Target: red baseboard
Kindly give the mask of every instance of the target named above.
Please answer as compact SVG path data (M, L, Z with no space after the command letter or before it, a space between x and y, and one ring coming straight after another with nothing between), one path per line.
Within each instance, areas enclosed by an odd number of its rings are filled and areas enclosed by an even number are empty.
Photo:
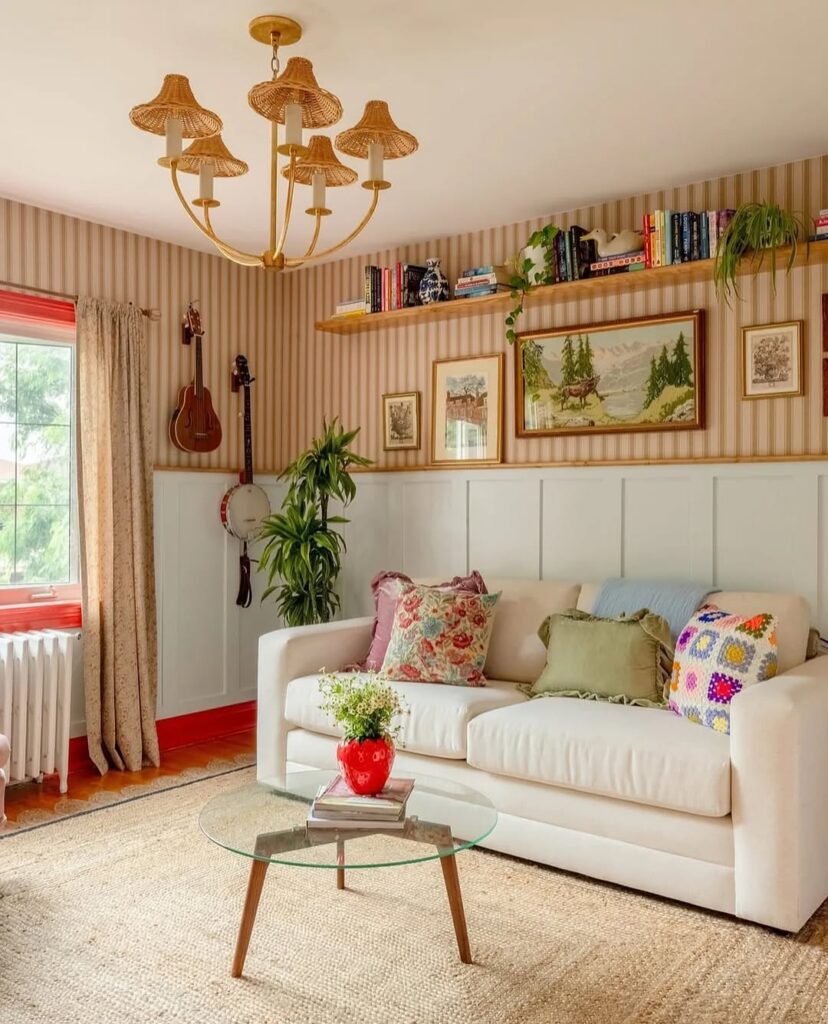
M156 724L161 753L225 737L254 727L256 720L256 700L224 707L209 709L184 715L158 720ZM69 760L69 773L94 767L88 756L86 736L70 739Z

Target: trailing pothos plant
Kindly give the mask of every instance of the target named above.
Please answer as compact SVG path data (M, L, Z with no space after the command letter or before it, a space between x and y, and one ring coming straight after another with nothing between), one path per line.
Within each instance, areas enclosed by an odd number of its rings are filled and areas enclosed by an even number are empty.
M346 549L344 538L330 526L348 523L346 518L328 513L332 498L345 507L355 498L356 486L349 473L350 466L369 466L372 461L353 452L349 447L360 430L345 431L335 418L329 423L323 421L323 433L281 473L280 478L290 480L281 510L264 520L262 538L266 541L257 566L268 578L262 601L275 592L277 611L289 627L330 621L341 603L334 587L341 569L341 555Z
M736 211L718 241L713 273L716 290L729 304L732 294L739 298L737 279L739 265L743 259L750 258L758 273L768 252L771 262L772 284L774 291L776 286L777 251L779 247L790 246L785 272L790 272L796 258L799 233L804 231L804 225L799 215L783 209L776 204L764 202L752 202L741 205Z
M509 282L512 298L516 301L516 305L507 316L505 321L507 342L513 344L516 336L515 326L524 309L525 296L535 287L551 283L554 279L554 240L560 229L553 225L548 225L532 233L523 250L513 260L514 273ZM539 263L527 251L541 249L543 262Z

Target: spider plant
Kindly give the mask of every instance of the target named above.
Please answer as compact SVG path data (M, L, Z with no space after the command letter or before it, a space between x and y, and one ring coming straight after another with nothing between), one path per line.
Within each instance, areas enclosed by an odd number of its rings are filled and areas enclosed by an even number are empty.
M777 249L783 246L790 246L785 272L790 271L796 259L797 241L800 231L805 232L801 217L772 203L762 202L752 202L740 206L725 229L718 243L713 273L717 293L723 296L729 304L732 294L739 298L737 278L739 264L748 256L758 273L768 252L771 262L772 288L776 289Z
M280 512L265 518L261 537L266 541L257 569L267 574L267 585L262 601L275 592L277 612L289 627L330 621L341 605L335 587L341 568L341 555L346 549L344 537L330 526L349 522L345 517L329 515L329 503L332 498L345 507L355 498L356 486L348 471L351 466L368 466L371 460L356 454L349 447L360 430L345 431L335 418L330 424L323 422L323 433L281 473L280 478L291 481Z

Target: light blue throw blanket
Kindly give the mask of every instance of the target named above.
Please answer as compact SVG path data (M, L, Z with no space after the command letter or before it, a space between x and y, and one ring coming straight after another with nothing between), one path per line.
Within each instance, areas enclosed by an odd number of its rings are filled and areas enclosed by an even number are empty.
M675 639L708 595L716 590L707 584L653 581L617 578L605 580L598 594L591 614L605 619L631 614L643 608L663 617L669 624L671 633Z

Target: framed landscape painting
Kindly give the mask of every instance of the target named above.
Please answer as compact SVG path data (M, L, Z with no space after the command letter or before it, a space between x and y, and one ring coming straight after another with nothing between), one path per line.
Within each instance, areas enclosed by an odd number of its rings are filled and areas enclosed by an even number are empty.
M461 462L483 464L496 464L502 460L503 354L456 359L438 360L433 363L432 409L432 463Z
M551 436L617 432L697 429L704 426L704 310L694 311L523 333L516 337L516 431L519 436Z
M382 396L383 410L383 447L385 451L420 449L420 391L409 392L385 394Z

